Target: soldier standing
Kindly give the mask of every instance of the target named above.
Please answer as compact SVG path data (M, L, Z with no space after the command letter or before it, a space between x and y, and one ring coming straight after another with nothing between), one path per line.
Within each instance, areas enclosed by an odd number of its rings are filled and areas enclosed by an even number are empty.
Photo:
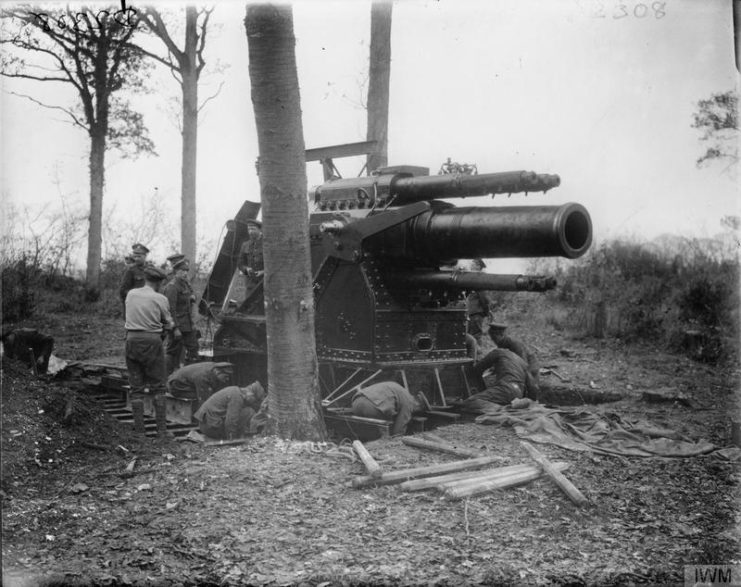
M248 231L248 237L241 247L239 267L241 271L247 278L247 285L248 293L253 289L262 278L264 273L263 246L263 236L260 222L253 219L246 220Z
M125 302L128 292L132 289L142 287L145 281L144 276L144 270L147 265L147 256L150 251L147 247L139 243L132 245L132 253L130 257L132 260L131 265L126 261L127 268L124 273L122 279L119 292L122 303L124 306L124 315L125 313Z
M125 320L126 338L125 355L130 387L130 396L135 428L139 431L143 431L143 397L148 387L150 393L163 399L166 388L166 372L165 357L162 339L163 331L171 331L173 324L167 298L157 291L166 275L163 271L153 266L148 266L143 270L145 282L142 287L132 289L127 295L125 301ZM155 411L164 410L165 404L155 400ZM157 413L157 417L165 415Z
M199 349L198 350L197 332L194 326L193 313L196 299L188 277L189 271L189 261L182 255L168 257L173 267L174 275L170 282L165 286L164 293L168 300L175 327L168 338L166 351L168 375L180 367L183 356L186 364L198 361Z

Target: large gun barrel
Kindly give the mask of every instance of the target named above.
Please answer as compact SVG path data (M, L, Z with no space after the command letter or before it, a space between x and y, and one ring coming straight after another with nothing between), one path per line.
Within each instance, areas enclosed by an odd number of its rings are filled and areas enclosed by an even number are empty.
M512 171L476 175L456 174L432 176L426 175L415 176L408 173L389 173L373 176L332 180L315 188L313 192L313 199L319 209L324 210L367 208L390 205L399 206L416 202L435 199L460 198L496 194L545 191L560 185L559 175L540 174L530 171Z
M367 238L363 243L363 250L378 256L439 263L462 258L512 258L562 256L568 258L579 258L589 249L592 237L592 226L588 211L581 204L570 203L559 206L509 207L457 207L438 205L406 221Z
M461 271L406 271L392 273L389 277L391 282L408 288L467 290L516 291L542 292L556 288L556 279L549 276L536 276L513 274L490 274L481 272Z

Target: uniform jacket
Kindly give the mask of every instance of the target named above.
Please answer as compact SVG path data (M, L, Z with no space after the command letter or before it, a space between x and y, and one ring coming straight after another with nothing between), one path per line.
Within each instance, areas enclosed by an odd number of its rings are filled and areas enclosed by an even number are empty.
M491 351L481 360L474 364L474 373L483 379L487 389L507 391L514 397L533 397L536 392L532 387L533 380L528 371L528 365L523 359L511 351L503 348L498 348Z
M415 406L415 400L408 390L394 382L382 382L363 388L353 396L353 400L360 396L364 397L368 400L388 419L394 421L392 435L402 434L412 417Z
M215 374L217 368L214 362L206 361L207 362L195 363L186 365L176 370L169 376L167 384L168 388L172 394L177 396L190 395L195 395L201 403L210 396L216 389L219 384Z
M204 402L193 416L200 422L211 428L219 428L223 426L226 438L235 438L239 433L239 425L240 415L243 409L250 406L245 397L245 393L239 386L229 386L215 393Z
M169 302L172 316L176 327L182 332L191 332L193 329L192 312L192 306L194 302L193 288L187 280L175 277L165 286L164 293Z

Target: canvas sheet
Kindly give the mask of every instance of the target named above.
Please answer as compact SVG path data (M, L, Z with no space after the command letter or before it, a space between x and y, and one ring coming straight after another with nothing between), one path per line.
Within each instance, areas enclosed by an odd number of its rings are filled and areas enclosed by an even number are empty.
M613 412L598 414L581 408L572 410L554 409L535 403L528 407L519 409L493 404L475 420L480 424L512 425L520 438L538 443L556 445L573 451L590 451L603 454L646 457L655 456L684 458L710 453L717 448L705 440L693 441L683 437L674 430L656 427L645 421L630 421Z

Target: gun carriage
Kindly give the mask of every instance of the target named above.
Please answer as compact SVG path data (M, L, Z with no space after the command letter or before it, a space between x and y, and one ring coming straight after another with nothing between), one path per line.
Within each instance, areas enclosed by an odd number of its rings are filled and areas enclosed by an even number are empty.
M572 260L584 254L591 244L592 232L590 216L585 208L575 202L556 206L459 207L445 200L483 195L543 191L559 186L559 176L521 171L475 175L461 174L430 176L425 168L402 166L384 168L367 177L330 179L311 192L310 241L314 284L316 340L324 407L329 409L346 404L357 386L384 379L398 381L414 392L424 391L431 405L444 408L454 398L466 397L470 390L464 367L472 362L466 351L465 293L476 290L523 291L542 292L556 287L555 279L547 276L498 275L454 269L460 259L563 256ZM247 236L246 221L257 216L260 205L246 201L229 226L202 300L214 308L219 326L214 336L214 359L235 362L238 380L245 381L266 377L266 335L261 283L239 303L230 302L230 284L239 264L239 251Z

